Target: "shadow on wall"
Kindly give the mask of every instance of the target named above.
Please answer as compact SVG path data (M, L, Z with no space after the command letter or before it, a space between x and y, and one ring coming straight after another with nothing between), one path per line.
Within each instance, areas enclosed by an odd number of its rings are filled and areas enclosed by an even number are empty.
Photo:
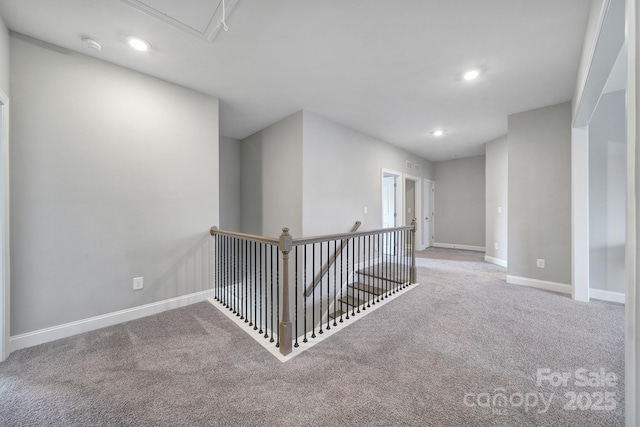
M195 243L188 251L178 258L176 262L157 279L150 286L154 293L153 301L158 301L162 300L190 294L211 289L212 253L211 247L212 243L211 236L207 233L194 242Z

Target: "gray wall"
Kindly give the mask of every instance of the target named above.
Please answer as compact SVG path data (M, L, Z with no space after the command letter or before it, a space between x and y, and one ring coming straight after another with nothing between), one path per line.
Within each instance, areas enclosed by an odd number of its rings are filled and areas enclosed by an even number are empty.
M242 193L241 202L242 218L241 227L243 232L276 237L280 235L282 227L288 227L293 236L300 236L302 228L302 112L300 111L243 140L241 153L242 171L241 185Z
M303 232L305 236L348 231L358 219L362 223L361 230L376 229L382 227L381 176L382 168L425 178L433 179L433 163L412 154L397 147L321 117L304 110L304 138ZM406 160L420 165L420 171L406 170ZM363 214L366 206L369 213Z
M626 185L626 132L625 109L625 90L602 95L589 127L589 239L590 243L589 264L589 283L592 288L625 293Z
M0 90L9 95L10 87L9 89L10 72L9 63L10 65L9 57L10 51L9 32L2 17L0 15Z
M241 142L231 138L220 136L219 154L220 160L219 164L220 196L220 228L225 230L236 231L241 231L241 219L240 215L241 197Z
M208 252L210 226L218 223L218 100L214 98L82 55L54 48L21 36L11 36L11 43L11 274L11 334L15 335L204 290L210 287ZM144 290L132 292L132 278L144 276Z
M508 275L566 284L571 284L571 128L571 103L560 104L512 115L508 117L509 162L508 170L509 182L508 194L509 212L508 235ZM542 269L536 267L537 258L546 259L546 268Z
M485 248L485 155L439 162L435 162L435 215L434 219L435 235L435 242L442 244L467 245Z
M485 229L486 237L486 255L501 261L507 262L508 250L508 138L505 136L485 144L486 168L485 172L486 182L486 225Z
M262 146L257 134L241 141L240 155L241 159L240 217L240 232L257 235L262 235L262 183L263 179L262 164Z

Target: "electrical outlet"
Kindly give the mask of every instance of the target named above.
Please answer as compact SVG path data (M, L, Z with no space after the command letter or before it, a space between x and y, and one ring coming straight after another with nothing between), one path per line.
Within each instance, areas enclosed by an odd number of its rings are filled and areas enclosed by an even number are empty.
M494 249L497 250L499 249L499 244L497 243L494 244Z
M143 277L137 277L133 279L133 290L139 290L143 289Z
M368 208L366 207L364 207L364 214L367 214L368 212Z
M537 259L537 267L540 268L545 268L545 259Z

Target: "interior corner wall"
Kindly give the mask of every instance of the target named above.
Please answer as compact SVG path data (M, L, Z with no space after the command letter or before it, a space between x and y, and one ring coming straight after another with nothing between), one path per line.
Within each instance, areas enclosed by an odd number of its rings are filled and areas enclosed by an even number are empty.
M508 116L508 159L508 198L509 210L508 233L508 275L566 285L571 285L571 103L568 102ZM537 268L537 259L545 259L545 268Z
M210 289L209 228L219 222L218 134L218 99L83 55L64 51L13 33L11 39L11 223L11 335L16 335ZM132 291L132 278L144 276L144 290Z
M626 230L625 224L626 206L626 129L625 112L626 108L625 91L621 90L611 93L603 94L592 117L589 128L589 288L621 293L625 294L625 252Z
M220 221L219 228L225 230L239 232L241 228L240 208L241 204L241 144L239 140L221 136L219 143L219 148L220 166L219 170L220 190Z
M437 162L435 164L435 208L434 225L435 245L473 246L479 248L485 248L485 216L486 212L485 187L485 155Z
M288 227L292 236L300 236L302 232L302 126L302 110L242 140L241 155L242 168L241 173L241 230L245 233L275 237L280 235L283 227Z
M507 135L485 144L486 165L485 169L486 185L486 239L486 248L485 252L486 256L507 264L508 256L508 141Z
M241 165L240 172L240 231L247 234L262 235L262 212L263 208L262 203L263 195L262 185L263 180L262 163L262 154L263 148L260 140L261 131L240 142L240 161Z
M1 15L0 18L0 90L9 96L10 88L10 52L9 31Z
M426 179L433 179L433 163L400 148L304 110L304 130L303 171L304 175L303 202L303 234L307 236L338 233L349 231L356 221L362 221L361 231L382 228L381 174L383 168ZM412 170L407 169L407 160L412 164ZM415 165L419 165L419 171L415 171ZM363 213L366 206L367 214Z

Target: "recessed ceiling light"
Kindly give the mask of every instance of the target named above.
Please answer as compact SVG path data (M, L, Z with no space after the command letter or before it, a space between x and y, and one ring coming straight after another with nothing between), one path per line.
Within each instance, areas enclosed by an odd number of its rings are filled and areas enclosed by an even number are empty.
M150 48L150 44L146 41L142 39L135 37L128 37L127 40L130 46L136 50L144 52L149 50Z
M480 75L480 71L476 69L472 70L470 70L466 72L463 76L464 80L470 81L475 79Z
M437 130L433 132L433 136L438 137L439 137L443 136L445 132L443 131L445 130Z

